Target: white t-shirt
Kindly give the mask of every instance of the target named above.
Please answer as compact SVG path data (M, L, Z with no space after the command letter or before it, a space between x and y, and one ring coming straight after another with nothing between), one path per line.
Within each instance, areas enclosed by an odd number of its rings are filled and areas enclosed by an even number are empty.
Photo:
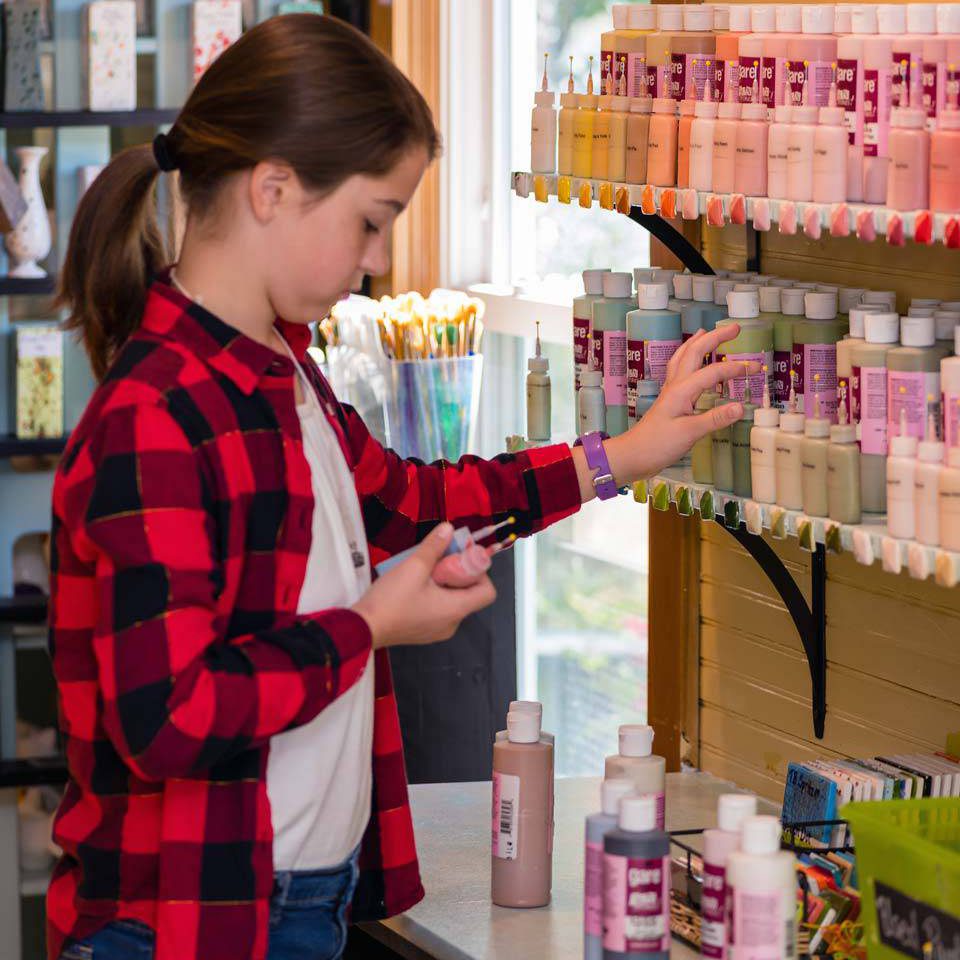
M360 680L308 724L271 738L267 772L267 785L274 835L274 870L315 870L342 864L362 840L371 812L374 672L372 653ZM304 450L311 472L314 501L311 547L297 613L305 614L336 607L349 607L367 590L371 582L365 533L353 479L335 433L322 411L313 388L297 364L306 402L297 406L303 436Z

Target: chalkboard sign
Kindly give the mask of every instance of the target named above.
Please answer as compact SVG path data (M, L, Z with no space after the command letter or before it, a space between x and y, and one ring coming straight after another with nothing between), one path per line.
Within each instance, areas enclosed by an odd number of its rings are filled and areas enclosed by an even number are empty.
M881 943L907 957L923 960L930 958L937 960L960 960L960 917L949 914L910 897L880 882L875 882L875 895L878 935Z

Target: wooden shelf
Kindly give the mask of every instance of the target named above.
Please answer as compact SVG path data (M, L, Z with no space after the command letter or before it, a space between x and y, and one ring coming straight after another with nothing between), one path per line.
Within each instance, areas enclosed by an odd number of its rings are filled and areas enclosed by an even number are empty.
M61 757L6 760L0 760L0 788L57 785L65 784L69 775L65 760Z
M17 624L21 625L32 624L41 624L46 622L48 610L48 599L46 595L38 594L28 594L23 596L5 597L0 597L0 623Z
M62 454L68 441L68 436L57 438L22 439L9 435L0 435L0 459L6 459L17 456L42 456Z
M144 108L132 111L101 112L83 111L52 111L0 112L0 129L51 128L105 126L112 127L157 126L173 124L179 112L179 108Z
M51 295L56 291L57 277L49 276L36 279L5 277L0 278L0 296L18 296Z

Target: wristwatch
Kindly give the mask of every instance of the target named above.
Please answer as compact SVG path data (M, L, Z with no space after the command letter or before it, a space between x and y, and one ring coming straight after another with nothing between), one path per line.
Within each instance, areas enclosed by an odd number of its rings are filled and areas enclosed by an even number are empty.
M597 495L600 500L608 500L618 495L618 488L615 482L603 444L606 435L599 432L591 432L580 438L588 466L594 473L592 480Z

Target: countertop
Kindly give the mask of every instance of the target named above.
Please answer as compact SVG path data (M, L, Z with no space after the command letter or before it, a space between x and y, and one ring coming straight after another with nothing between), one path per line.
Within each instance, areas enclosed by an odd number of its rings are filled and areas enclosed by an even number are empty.
M599 778L575 778L556 781L556 825L552 903L547 908L518 910L496 907L489 900L491 783L420 785L411 788L412 805L426 899L405 914L379 924L364 925L364 930L405 957L445 960L582 960L583 841L584 817L599 809ZM666 822L668 831L713 826L716 821L716 797L739 788L703 773L682 773L667 776ZM677 960L692 960L700 955L675 941L670 955ZM760 801L761 812L777 813L774 805Z

